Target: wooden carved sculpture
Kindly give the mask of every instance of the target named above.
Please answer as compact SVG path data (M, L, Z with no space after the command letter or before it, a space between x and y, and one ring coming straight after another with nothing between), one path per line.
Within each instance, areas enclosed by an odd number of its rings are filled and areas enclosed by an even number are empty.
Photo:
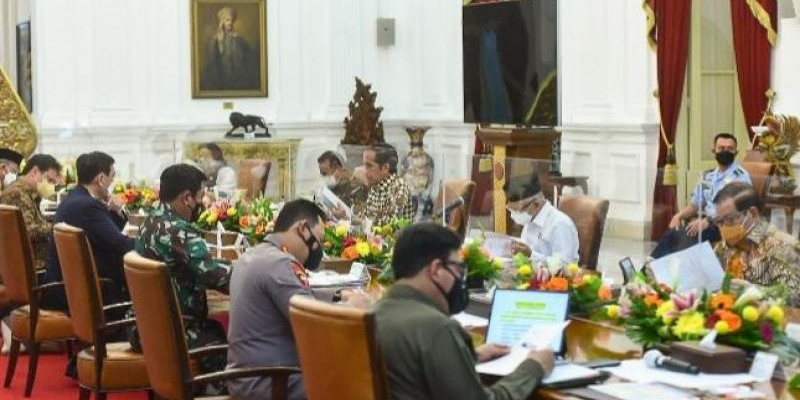
M349 104L349 116L344 119L345 129L345 136L341 143L348 145L371 145L377 143L384 143L384 138L383 125L380 121L380 115L383 111L383 107L375 107L375 103L377 96L377 92L371 92L371 84L365 84L356 76L356 91L352 100Z
M18 152L27 158L34 152L37 144L37 133L32 119L25 106L11 84L4 70L0 66L0 148L7 148Z

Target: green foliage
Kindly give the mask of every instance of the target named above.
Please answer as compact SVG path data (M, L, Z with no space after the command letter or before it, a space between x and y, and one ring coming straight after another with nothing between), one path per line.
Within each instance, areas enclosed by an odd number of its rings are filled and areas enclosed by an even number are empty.
M499 275L499 270L489 257L487 252L481 247L482 241L476 240L462 248L462 255L463 261L467 267L468 271L468 277L477 277L484 280L491 280L496 279Z

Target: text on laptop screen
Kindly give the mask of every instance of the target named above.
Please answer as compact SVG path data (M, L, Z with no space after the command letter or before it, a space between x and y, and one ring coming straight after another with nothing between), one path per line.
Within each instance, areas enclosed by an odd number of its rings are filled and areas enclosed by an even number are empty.
M522 290L496 290L494 295L486 338L486 343L496 343L511 346L516 345L531 327L536 326L560 324L566 320L568 307L569 296L567 292L526 291ZM550 345L554 352L562 353L563 333L555 338Z

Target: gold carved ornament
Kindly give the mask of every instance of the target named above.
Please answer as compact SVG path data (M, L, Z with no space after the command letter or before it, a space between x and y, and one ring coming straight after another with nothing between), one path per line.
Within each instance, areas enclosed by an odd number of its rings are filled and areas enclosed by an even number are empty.
M656 16L651 4L649 0L643 0L642 4L642 8L645 14L646 18L646 33L648 44L651 49L655 50L656 46Z
M38 140L35 126L33 120L2 67L0 67L0 147L10 149L16 151L27 158L32 154L36 148Z

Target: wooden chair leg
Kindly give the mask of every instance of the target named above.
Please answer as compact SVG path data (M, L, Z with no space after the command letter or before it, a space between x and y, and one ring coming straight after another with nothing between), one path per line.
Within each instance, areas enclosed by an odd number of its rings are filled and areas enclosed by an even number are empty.
M156 398L153 390L146 390L147 399L150 400L155 400L155 398Z
M79 400L89 400L91 395L91 391L88 389L83 387L79 387Z
M9 356L4 383L4 387L9 387L13 378L15 372L17 360L19 355L21 342L17 339L12 337Z
M72 358L74 354L73 341L69 339L65 341L65 343L66 351L68 360Z
M38 365L38 358L41 344L37 342L30 342L26 344L29 354L28 376L27 374L25 389L24 393L24 397L30 397L35 379Z
M95 391L95 399L98 400L106 400L107 396L107 393L103 391Z

